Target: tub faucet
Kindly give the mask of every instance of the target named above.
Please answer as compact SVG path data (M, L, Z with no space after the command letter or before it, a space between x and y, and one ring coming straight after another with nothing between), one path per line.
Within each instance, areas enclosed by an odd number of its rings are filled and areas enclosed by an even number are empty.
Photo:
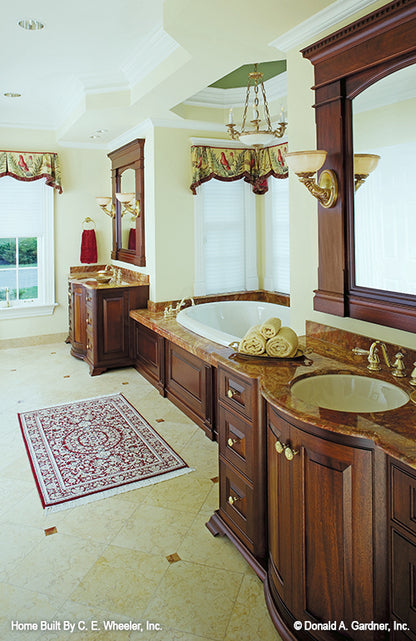
M185 297L177 304L176 308L176 312L177 310L178 312L188 299L189 300L191 301L191 305L194 306L195 304L194 299L191 297Z

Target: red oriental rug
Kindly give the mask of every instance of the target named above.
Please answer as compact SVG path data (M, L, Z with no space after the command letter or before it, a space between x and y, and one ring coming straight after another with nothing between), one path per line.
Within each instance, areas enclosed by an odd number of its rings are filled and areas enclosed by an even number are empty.
M18 414L23 437L42 504L46 512L67 508L134 489L192 471L165 441L120 393L60 405Z

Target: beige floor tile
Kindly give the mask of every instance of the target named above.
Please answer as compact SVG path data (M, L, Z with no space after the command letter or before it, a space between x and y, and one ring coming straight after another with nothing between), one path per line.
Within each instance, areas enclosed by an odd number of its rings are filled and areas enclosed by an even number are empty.
M242 573L246 571L247 564L239 553L235 548L227 537L219 536L214 537L205 526L207 520L204 514L199 514L192 525L177 551L182 560L197 563L211 567Z
M113 540L112 544L163 556L175 553L189 530L194 518L193 513L183 512L153 505L141 504L120 530Z
M71 595L72 600L94 607L105 609L114 615L120 615L140 617L169 566L169 562L164 557L152 555L138 551L110 545L87 573Z
M211 568L202 565L181 561L171 565L160 584L145 613L148 619L159 622L163 627L171 628L192 634L215 639L223 639L228 625L243 574Z
M194 471L160 483L143 488L144 502L145 503L180 511L191 512L195 514L200 510L206 499L211 489L212 482L209 479L197 477L196 470Z
M266 607L264 596L263 585L256 575L252 574L244 577L231 618L224 641L252 641L256 639L263 641L282 641L272 622Z
M70 536L58 532L50 536L43 535L42 539L24 558L15 564L14 568L9 574L9 581L13 584L35 591L43 592L55 596L68 597L88 570L100 555L104 546L99 543L77 537Z
M38 528L31 528L3 520L0 524L0 581L7 581L15 569L16 565L24 561L28 554L36 548L44 535Z
M11 639L17 639L20 641L34 641L39 635L34 631L12 631L12 621L16 627L20 623L38 623L42 620L53 620L55 613L62 604L62 601L53 597L8 584L0 583L0 639L7 641Z

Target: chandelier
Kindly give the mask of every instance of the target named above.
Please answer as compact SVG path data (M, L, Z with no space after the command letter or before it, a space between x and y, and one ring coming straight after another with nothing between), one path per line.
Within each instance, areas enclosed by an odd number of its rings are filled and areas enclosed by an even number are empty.
M239 140L246 145L251 147L258 148L272 144L276 138L281 138L285 133L287 126L287 121L285 123L283 107L280 113L281 120L276 129L272 129L269 110L263 80L263 73L257 70L257 64L254 64L254 71L248 74L248 82L242 122L241 131L235 129L236 125L233 122L232 108L229 112L228 132L233 140ZM250 122L253 128L246 130L247 112L249 108L250 92L251 87L253 87L254 93L253 108L253 118ZM259 113L259 89L260 87L264 106L264 124L262 124L262 120Z

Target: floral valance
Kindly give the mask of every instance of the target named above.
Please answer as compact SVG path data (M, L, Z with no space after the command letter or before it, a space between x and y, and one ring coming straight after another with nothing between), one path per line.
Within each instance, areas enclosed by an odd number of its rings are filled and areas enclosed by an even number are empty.
M46 178L46 184L58 190L59 193L62 193L61 177L58 157L56 153L19 152L13 151L0 151L0 177L5 176L10 176L18 180L29 181Z
M204 146L191 146L192 176L191 191L196 195L196 188L201 184L213 178L224 181L231 181L242 179L253 185L253 192L257 194L264 194L267 190L267 177L272 176L279 178L288 178L288 169L285 163L285 155L287 151L287 143L282 143L272 147L262 148L258 151L248 148L228 148Z

